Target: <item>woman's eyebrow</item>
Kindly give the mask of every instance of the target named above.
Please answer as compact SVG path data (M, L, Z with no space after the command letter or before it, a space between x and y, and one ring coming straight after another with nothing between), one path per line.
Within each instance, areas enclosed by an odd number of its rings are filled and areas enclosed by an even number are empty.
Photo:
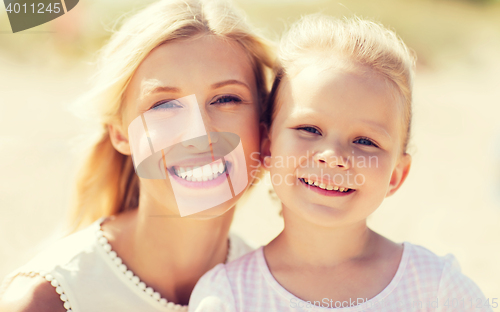
M180 93L181 91L179 88L175 87L161 85L160 81L156 79L152 79L154 80L146 80L141 83L141 94L140 98L143 99L148 96L152 94L165 92L176 93Z
M244 87L250 90L250 87L245 83L239 80L233 79L229 79L231 80L227 80L220 82L215 83L211 85L211 88L214 89L220 88L229 85L239 85Z

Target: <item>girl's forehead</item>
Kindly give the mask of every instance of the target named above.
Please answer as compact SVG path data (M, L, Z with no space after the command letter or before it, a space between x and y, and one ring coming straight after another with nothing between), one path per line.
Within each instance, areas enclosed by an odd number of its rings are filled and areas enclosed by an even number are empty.
M337 125L350 125L361 122L382 125L388 133L392 133L391 137L398 137L396 132L400 131L400 124L403 117L402 106L398 96L394 96L394 89L390 87L386 79L380 75L366 70L354 70L338 68L327 68L320 66L308 66L292 77L284 77L282 88L278 98L280 109L276 118L283 120L287 119L292 120L302 118L313 119L333 122Z

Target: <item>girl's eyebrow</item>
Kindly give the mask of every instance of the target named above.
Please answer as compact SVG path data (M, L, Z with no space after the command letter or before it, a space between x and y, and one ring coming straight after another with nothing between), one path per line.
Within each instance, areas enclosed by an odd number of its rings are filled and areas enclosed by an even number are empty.
M392 138L390 134L387 131L381 124L368 120L361 120L362 123L372 130L385 136L392 140Z

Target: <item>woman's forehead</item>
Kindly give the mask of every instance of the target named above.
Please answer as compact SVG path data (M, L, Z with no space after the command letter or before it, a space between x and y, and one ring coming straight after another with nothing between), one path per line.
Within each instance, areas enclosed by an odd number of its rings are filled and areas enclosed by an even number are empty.
M208 85L218 82L232 79L242 81L252 86L255 80L254 72L249 57L243 48L236 42L229 40L224 40L215 36L203 36L195 39L181 40L175 40L161 45L153 50L145 59L141 64L134 75L131 84L137 81L140 85L144 79L155 79L160 81L166 85L170 85L174 87L180 87L194 83L205 83Z

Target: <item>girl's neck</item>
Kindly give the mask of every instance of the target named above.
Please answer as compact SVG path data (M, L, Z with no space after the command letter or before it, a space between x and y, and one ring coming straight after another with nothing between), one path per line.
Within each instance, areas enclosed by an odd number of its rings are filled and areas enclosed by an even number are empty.
M364 260L373 256L376 250L376 246L380 241L381 236L367 227L366 220L357 223L345 225L333 228L327 227L322 227L308 222L283 207L283 217L285 220L285 228L266 248L266 257L272 257L275 266L310 268L327 267L333 267L353 261ZM279 257L273 257L278 254L282 255Z
M111 245L127 266L149 286L159 293L169 301L181 304L187 304L192 290L200 277L217 264L225 261L228 251L228 234L234 212L234 208L219 217L206 220L200 220L168 216L159 216L153 213L152 207L140 203L139 208L134 211L125 213L109 224L105 232L109 232Z

